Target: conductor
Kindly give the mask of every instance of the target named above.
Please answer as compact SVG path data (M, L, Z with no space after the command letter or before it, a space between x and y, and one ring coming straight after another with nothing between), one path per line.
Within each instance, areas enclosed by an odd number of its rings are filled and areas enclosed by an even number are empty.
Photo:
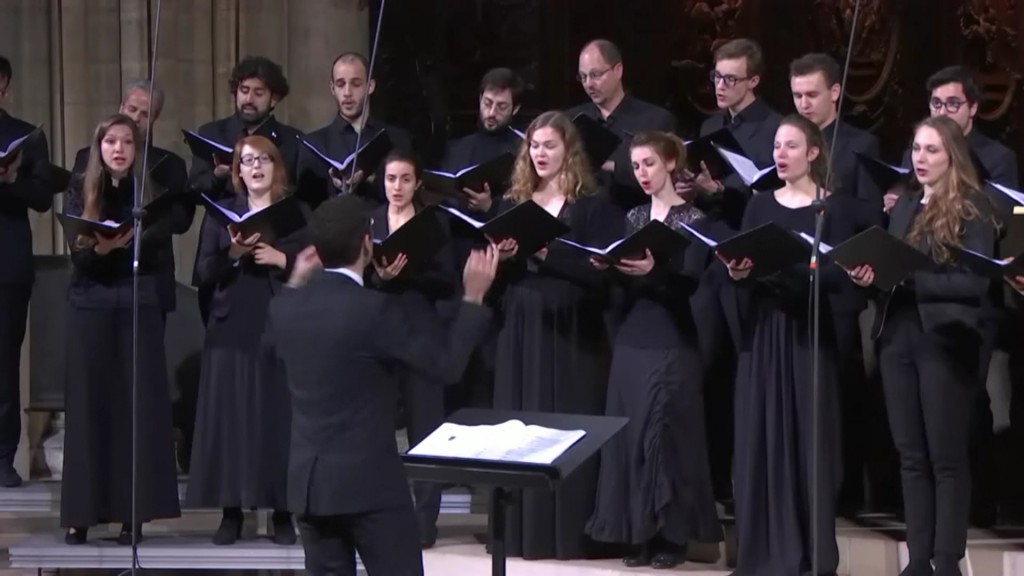
M418 576L424 573L417 526L408 483L395 440L393 415L398 397L393 377L395 363L423 372L439 382L458 382L473 349L482 341L491 316L482 302L495 277L499 257L494 247L472 252L463 273L464 296L454 320L446 330L424 328L425 332L409 333L408 326L430 324L415 322L401 303L383 292L363 288L363 272L372 260L371 224L356 196L339 196L322 203L311 220L312 246L298 256L288 288L270 303L268 333L286 369L292 400L291 448L287 494L289 508L297 515L307 570L311 575L356 575L356 550L369 575Z

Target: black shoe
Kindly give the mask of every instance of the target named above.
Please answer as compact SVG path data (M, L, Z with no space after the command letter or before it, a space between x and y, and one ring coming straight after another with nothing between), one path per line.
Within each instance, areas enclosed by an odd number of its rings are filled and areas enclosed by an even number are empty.
M272 539L276 544L288 546L296 544L297 538L291 514L287 512L275 511L272 516L272 522L274 534Z
M653 569L672 569L679 565L681 562L679 555L674 552L660 552L652 557L650 564Z
M243 524L243 517L240 509L225 509L223 513L222 520L217 531L214 535L212 539L213 544L221 546L234 544L240 537Z
M7 488L14 488L22 485L23 481L19 474L15 470L11 464L0 464L0 487Z
M623 564L627 567L642 567L651 565L652 559L652 553L649 544L644 544L636 548L636 552L634 555L623 558Z
M122 524L120 533L117 539L118 544L124 546L128 546L132 545L132 537L133 531L130 524ZM136 542L141 542L143 538L141 527L141 524L135 526L136 538Z
M933 572L933 569L929 561L918 565L909 564L900 574L900 576L932 576Z
M80 545L86 543L87 538L88 528L71 528L66 531L65 538L65 543L68 545Z

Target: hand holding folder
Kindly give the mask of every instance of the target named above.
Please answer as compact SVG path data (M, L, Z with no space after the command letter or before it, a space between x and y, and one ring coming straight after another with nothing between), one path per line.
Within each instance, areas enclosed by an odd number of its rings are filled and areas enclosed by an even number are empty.
M439 217L436 206L428 206L417 213L406 223L385 238L373 240L373 258L376 263L383 263L389 268L394 264L398 269L395 274L396 276L406 267L417 270L430 265L438 251L447 243L448 239L444 226ZM408 265L399 265L400 258L406 261Z
M781 188L784 184L778 175L777 169L775 165L760 169L747 157L714 144L715 148L721 156L732 168L745 184L755 191L766 191Z
M612 264L625 260L643 260L649 252L656 262L670 260L685 250L690 245L690 240L685 236L673 230L662 222L656 220L650 222L627 237L613 242L604 248L588 246L560 237L558 241L578 249L590 255L597 260Z
M269 244L300 229L307 224L299 202L290 196L281 199L265 208L248 212L244 215L240 216L218 204L204 194L200 194L201 200L209 215L219 221L224 225L233 227L243 238L249 238L255 234L259 234L260 241Z
M219 164L231 166L233 160L234 148L207 138L202 136L195 132L182 129L184 139L191 152L195 157L207 159L213 159Z
M41 124L32 129L29 133L14 137L14 138L5 142L5 140L0 140L0 167L6 166L12 163L19 157L19 153L30 138L34 135L41 129Z
M379 165L390 152L393 146L391 139L386 130L382 129L367 141L363 142L357 150L351 153L342 160L338 161L328 156L305 139L300 141L331 169L341 173L351 172L353 162L357 171L361 171L365 176L375 173Z
M743 232L723 241L718 242L702 234L692 227L684 224L684 228L691 237L713 249L721 260L728 265L732 262L737 270L750 272L746 276L753 278L759 278L773 274L800 263L809 263L812 246L799 235L783 228L773 222L770 222Z
M699 174L702 170L702 163L706 166L713 179L720 180L733 171L732 167L718 151L718 148L741 154L742 148L728 129L724 128L699 138L685 142L687 163L688 170L694 174Z
M120 222L109 220L99 221L57 212L56 217L64 230L65 236L72 241L79 236L110 238L115 238L124 234L133 228L133 222L130 218ZM176 201L182 201L182 194L165 193L160 195L142 207L143 215L140 223L143 229L147 228L166 216Z
M484 223L473 218L454 208L441 205L439 207L474 229L495 244L507 239L514 240L518 247L517 255L528 256L535 253L557 238L569 232L569 227L553 216L533 201L529 200L518 205Z
M485 162L464 168L454 173L434 170L424 170L423 175L424 183L428 190L453 198L465 198L464 188L478 193L483 191L486 184L492 190L498 190L508 181L514 164L515 158L511 153L505 152Z
M827 252L834 262L850 273L861 267L863 271L871 273L870 284L884 291L888 291L899 284L914 272L927 269L934 266L930 256L917 249L878 226L874 226L854 236ZM862 267L870 267L869 271Z
M1024 275L1024 254L1008 259L995 259L965 248L954 246L947 246L958 261L977 275L996 280L1011 279Z

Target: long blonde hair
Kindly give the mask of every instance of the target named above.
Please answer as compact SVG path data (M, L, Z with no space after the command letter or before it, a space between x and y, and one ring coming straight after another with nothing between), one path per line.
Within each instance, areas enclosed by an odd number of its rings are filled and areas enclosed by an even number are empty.
M979 205L983 206L987 198L981 191L980 181L971 159L967 142L960 127L950 118L943 116L926 118L915 127L914 134L924 127L930 127L938 133L949 158L949 167L941 181L936 184L932 196L915 220L907 238L910 243L917 244L924 240L928 241L933 259L940 264L950 261L950 252L947 246L960 246L964 222L984 217ZM986 210L986 216L995 222L992 210Z
M537 174L529 153L530 143L535 132L542 128L552 128L562 139L566 150L560 174L567 203L573 203L580 197L593 193L596 186L580 135L573 123L560 111L548 111L538 116L528 127L514 165L510 186L504 196L518 204L530 200L540 183L541 177Z
M103 175L108 171L102 160L102 142L109 130L116 126L127 126L131 132L135 149L134 156L130 172L134 179L135 185L140 185L147 176L143 173L142 156L145 152L145 144L135 123L130 117L122 114L115 114L102 121L96 128L90 147L88 163L83 178L82 195L83 208L82 215L86 219L98 220L102 214L103 204L103 190L106 181ZM150 182L145 182L143 203L148 203L153 194L153 188Z

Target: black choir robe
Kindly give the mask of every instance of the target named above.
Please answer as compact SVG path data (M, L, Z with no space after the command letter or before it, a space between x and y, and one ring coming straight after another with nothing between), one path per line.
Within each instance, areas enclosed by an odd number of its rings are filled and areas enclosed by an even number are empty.
M411 151L412 139L409 133L398 127L384 122L372 116L365 122L361 136L350 123L337 114L331 123L308 134L305 139L325 155L336 161L340 162L355 151L357 138L361 147L381 131L386 131L391 140L393 149ZM339 194L340 190L334 187L328 173L329 169L326 164L304 145L300 144L302 148L300 156L300 187L309 194L311 207L315 208L322 201ZM368 208L376 206L386 202L383 185L384 165L377 169L375 183L366 181L372 174L364 174L363 181L354 192L366 200Z
M182 194L181 201L175 204L169 217L169 232L174 235L185 234L191 226L194 218L196 206L193 198L184 196L188 191L188 174L185 161L178 155L168 150L152 146L149 150L148 167L152 184L160 188L163 193ZM175 264L173 248L157 254L157 288L162 310L169 312L176 309L176 293ZM86 147L79 150L76 154L72 173L76 175L84 174L88 164L90 148Z
M504 153L517 155L524 143L524 134L509 126L493 131L480 130L450 142L446 148L441 165L443 170L453 172L488 161ZM496 202L506 192L507 185L499 189L490 190Z
M610 173L602 171L600 166L594 166L595 173L599 176L599 185L608 191L612 199L624 213L634 207L648 201L633 173L629 150L632 139L638 132L647 131L675 132L676 122L672 114L663 108L627 94L608 117L604 118L594 102L587 102L567 110L566 114L570 119L581 113L599 121L608 129L621 138L621 143L609 159L614 163L614 171Z

